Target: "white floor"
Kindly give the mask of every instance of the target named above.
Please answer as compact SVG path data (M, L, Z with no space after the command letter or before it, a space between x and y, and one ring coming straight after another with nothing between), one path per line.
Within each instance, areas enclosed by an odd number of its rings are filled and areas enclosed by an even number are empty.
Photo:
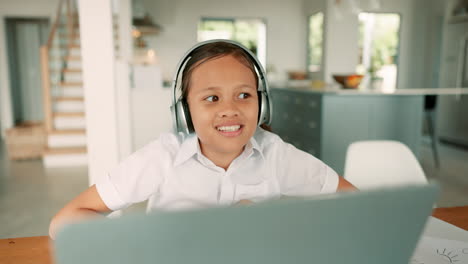
M428 179L438 181L441 185L442 192L437 203L439 207L447 207L468 205L468 149L465 149L445 144L439 144L440 158L441 163L440 168L435 168L432 151L428 144L423 144L420 161Z
M40 160L22 161L11 162L6 158L4 146L0 144L0 238L47 235L49 222L52 216L66 203L82 191L88 186L87 177L87 168L83 167L60 169L45 169ZM428 145L423 144L421 156L421 163L429 178L439 180L442 187L442 193L437 203L439 207L444 207L468 205L468 151L445 145L440 145L441 161L441 169L434 169L431 150ZM135 210L141 210L145 206L138 205Z

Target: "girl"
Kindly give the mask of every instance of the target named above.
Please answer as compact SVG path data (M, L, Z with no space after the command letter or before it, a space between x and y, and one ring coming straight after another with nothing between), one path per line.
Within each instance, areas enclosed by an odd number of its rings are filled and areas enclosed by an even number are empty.
M231 41L217 40L198 44L183 59L180 66L185 66L182 73L181 98L176 105L175 123L179 130L186 130L186 134L162 134L158 139L131 155L116 168L70 202L53 217L49 231L50 236L54 239L57 230L68 223L102 215L104 213L125 208L134 203L149 200L148 209L176 209L243 204L288 196L303 196L333 192L343 189L355 188L321 161L283 141L278 136L258 126L269 121L268 94L259 91L259 83L266 84L260 64L250 52L239 44ZM180 69L178 67L174 86L175 90Z

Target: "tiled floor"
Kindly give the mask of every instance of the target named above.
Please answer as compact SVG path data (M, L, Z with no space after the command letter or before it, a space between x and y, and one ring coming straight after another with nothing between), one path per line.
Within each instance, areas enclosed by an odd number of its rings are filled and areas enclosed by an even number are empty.
M17 161L13 162L8 161L5 155L4 146L0 151L0 238L13 237L46 235L48 232L48 227L51 217L69 200L87 187L87 167L65 169L45 169L42 165L42 160Z
M420 161L428 179L431 180L437 180L441 185L441 194L437 203L438 207L446 207L468 205L468 149L460 148L445 144L439 144L439 146L441 165L439 169L435 168L433 158L432 151L428 144L423 144Z
M51 217L68 201L88 186L87 169L83 167L63 169L45 169L40 160L12 162L8 161L5 155L4 147L0 143L0 238L44 235L48 234L48 227ZM468 151L459 149L445 145L440 145L442 167L436 170L433 165L431 149L424 143L421 155L421 162L427 174L429 179L439 179L442 187L442 194L437 203L439 207L444 207L462 205L468 205ZM145 207L139 205L136 210L140 210Z

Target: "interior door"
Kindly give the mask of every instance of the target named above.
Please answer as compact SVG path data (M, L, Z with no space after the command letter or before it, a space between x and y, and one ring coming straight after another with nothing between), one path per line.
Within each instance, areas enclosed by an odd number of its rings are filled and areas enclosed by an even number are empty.
M16 124L28 121L38 122L43 120L43 114L40 59L40 46L46 43L48 32L48 19L43 19L6 18L10 81L10 85L13 109L14 120Z

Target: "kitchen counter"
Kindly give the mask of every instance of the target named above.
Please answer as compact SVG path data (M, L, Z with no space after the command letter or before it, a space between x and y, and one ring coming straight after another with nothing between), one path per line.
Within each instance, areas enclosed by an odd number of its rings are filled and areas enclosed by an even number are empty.
M341 175L343 175L347 148L352 142L363 140L397 140L408 146L417 157L419 155L419 151L423 119L424 95L434 93L428 93L427 89L409 92L399 91L392 94L375 91L345 90L319 90L294 88L282 89L274 87L271 91L271 98L273 102L273 120L271 125L273 132L277 134L284 140L292 144L298 148L315 156L325 162Z
M302 92L324 94L347 95L457 95L468 94L468 88L417 88L405 89L383 90L361 89L346 89L338 88L330 86L323 88L312 88L309 86L290 86L286 85L284 86L272 84L270 88L275 89L290 89L298 92Z

